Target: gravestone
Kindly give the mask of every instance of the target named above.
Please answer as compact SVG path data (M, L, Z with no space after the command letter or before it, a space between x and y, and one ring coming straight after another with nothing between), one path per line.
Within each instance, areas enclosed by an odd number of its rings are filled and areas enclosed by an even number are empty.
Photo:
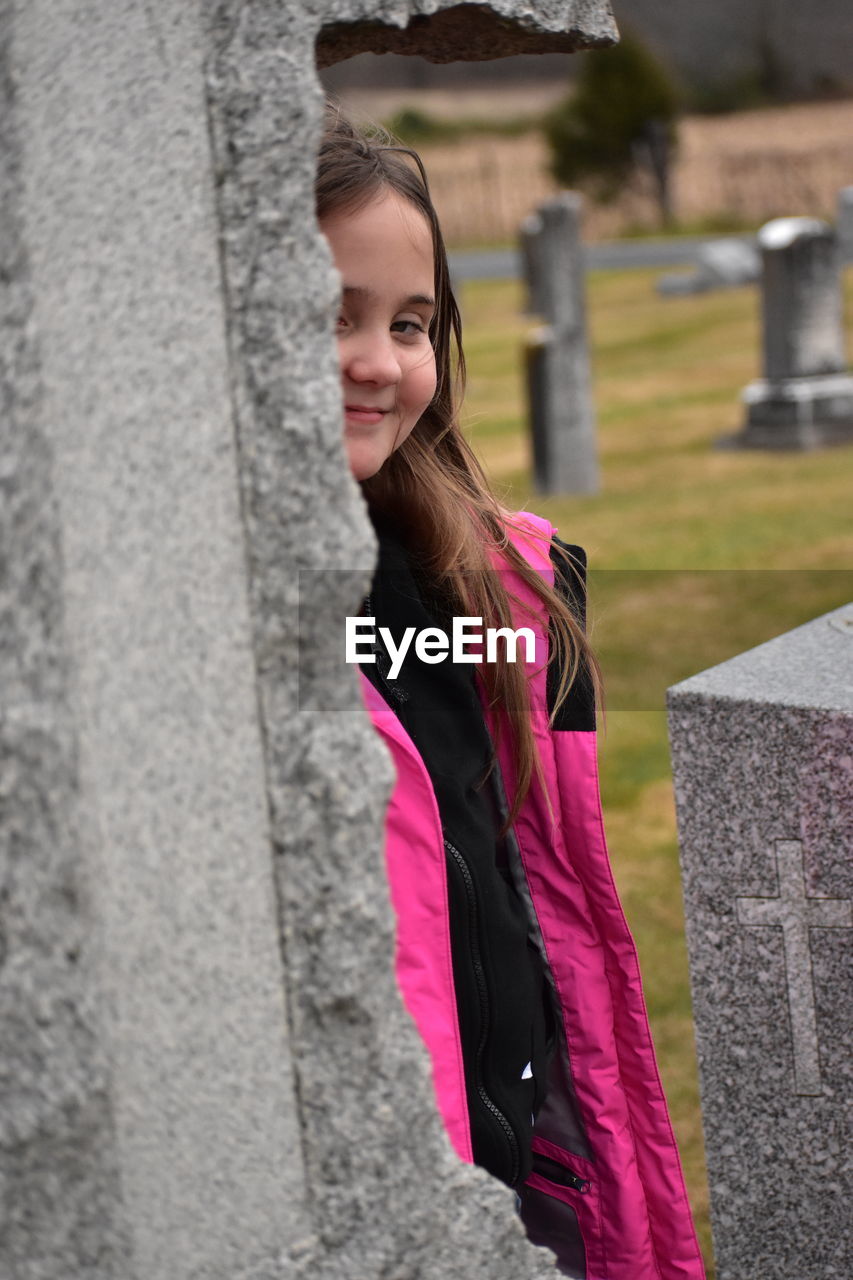
M339 377L330 325L338 284L313 214L314 159L323 116L314 49L327 61L383 42L441 60L610 42L614 29L605 4L497 1L487 5L346 0L94 5L81 0L0 0L0 939L0 1273L4 1280L291 1280L537 1276L551 1273L550 1257L525 1242L507 1190L453 1157L435 1111L424 1050L396 995L381 830L391 770L359 703L324 716L300 709L297 696L299 571L338 565L351 571L300 620L320 672L339 674L334 641L369 581L375 544L341 444Z
M745 428L731 443L745 447L806 449L853 440L853 376L846 372L841 289L841 267L837 236L829 225L813 218L779 218L764 225L757 236L762 253L763 378L748 385L741 394L748 410Z
M839 1278L853 1274L849 1124L853 1071L853 863L853 603L669 689L668 706L717 1280Z
M738 287L756 282L761 276L761 260L757 249L752 241L735 237L729 237L700 244L696 254L696 266L692 271L668 273L661 277L656 286L659 293L664 296L683 296L728 287Z
M538 492L545 494L598 492L599 483L586 321L585 278L581 234L582 198L577 193L563 192L543 204L523 222L520 231L521 250L529 294L528 310L544 318L545 323L531 334L526 345L526 369L535 483Z
M837 228L842 264L848 264L853 262L853 186L847 186L840 190L838 200Z

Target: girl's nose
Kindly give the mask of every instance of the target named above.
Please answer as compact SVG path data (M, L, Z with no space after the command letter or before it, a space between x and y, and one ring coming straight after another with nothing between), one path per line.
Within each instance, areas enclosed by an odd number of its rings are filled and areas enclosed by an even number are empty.
M343 372L351 381L359 383L374 383L382 386L395 385L401 378L401 366L390 335L363 334L349 338L344 345Z

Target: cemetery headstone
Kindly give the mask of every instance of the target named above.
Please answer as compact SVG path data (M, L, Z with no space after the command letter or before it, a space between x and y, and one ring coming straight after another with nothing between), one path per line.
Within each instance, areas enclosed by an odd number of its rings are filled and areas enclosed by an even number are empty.
M847 186L840 190L838 200L837 229L842 263L853 263L853 186Z
M544 494L598 492L599 482L586 319L584 256L581 239L582 199L577 193L565 192L542 204L520 227L521 250L529 294L528 310L544 318L545 323L530 335L526 349L526 370L536 490Z
M748 412L745 427L731 443L745 447L805 449L853 440L853 376L846 372L841 289L841 268L837 237L830 225L813 218L778 218L764 225L758 237L762 255L762 316L764 377L746 386L742 394Z
M386 35L441 60L609 41L614 33L607 5L435 0L426 16L415 0L174 3L0 0L0 908L0 1182L3 1192L0 1273L5 1280L354 1280L407 1275L505 1280L551 1274L550 1256L526 1243L508 1190L453 1157L435 1110L425 1052L398 998L393 976L394 931L382 858L382 816L392 777L362 708L310 715L297 701L298 625L312 639L319 669L340 674L332 652L371 575L374 540L341 446L339 375L329 323L339 287L314 216L313 177L323 109L313 54L333 60ZM297 622L298 572L336 565L351 571Z
M853 1051L853 863L853 603L674 686L667 695L717 1280L791 1280L795 1277L843 1277L853 1273L849 1137Z
M703 243L697 251L695 268L691 271L667 273L657 283L657 291L666 297L698 293L720 288L741 286L756 282L761 276L761 260L757 248L751 241L733 237Z

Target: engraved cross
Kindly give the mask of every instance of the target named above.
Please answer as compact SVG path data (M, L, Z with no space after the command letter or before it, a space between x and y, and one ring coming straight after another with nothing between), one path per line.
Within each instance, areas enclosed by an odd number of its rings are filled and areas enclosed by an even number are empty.
M779 896L771 898L736 898L738 921L749 926L781 926L783 931L787 984L791 1023L796 1092L802 1095L816 1095L822 1093L809 934L811 927L853 928L853 905L850 900L806 897L802 845L798 840L775 841Z

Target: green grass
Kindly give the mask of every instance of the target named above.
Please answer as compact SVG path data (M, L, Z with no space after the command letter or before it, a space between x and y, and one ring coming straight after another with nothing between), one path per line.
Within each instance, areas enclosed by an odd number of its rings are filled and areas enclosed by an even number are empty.
M732 212L722 211L687 220L675 220L662 232L660 228L650 228L645 224L637 224L626 227L620 234L620 238L637 239L657 238L665 234L668 238L675 236L722 235L730 233L748 233L757 231L761 224L760 220L745 218Z
M533 496L526 437L521 355L525 334L534 322L522 314L522 286L513 282L471 282L461 294L470 384L463 421L497 488L510 506L531 508L551 518L566 539L584 544L590 557L590 628L606 675L607 721L601 744L602 788L614 871L640 953L654 1035L703 1248L710 1263L711 1246L664 700L665 687L853 598L853 446L810 453L764 453L719 449L715 442L740 428L739 392L761 370L757 290L739 289L685 298L660 299L653 290L657 271L591 273L588 302L602 486L598 496L547 498ZM853 331L853 274L848 272L846 294L847 332Z
M407 146L422 147L429 144L456 143L483 135L492 136L517 137L542 126L540 117L524 114L511 117L461 117L447 118L434 115L415 105L402 107L383 122L383 127L394 137Z

